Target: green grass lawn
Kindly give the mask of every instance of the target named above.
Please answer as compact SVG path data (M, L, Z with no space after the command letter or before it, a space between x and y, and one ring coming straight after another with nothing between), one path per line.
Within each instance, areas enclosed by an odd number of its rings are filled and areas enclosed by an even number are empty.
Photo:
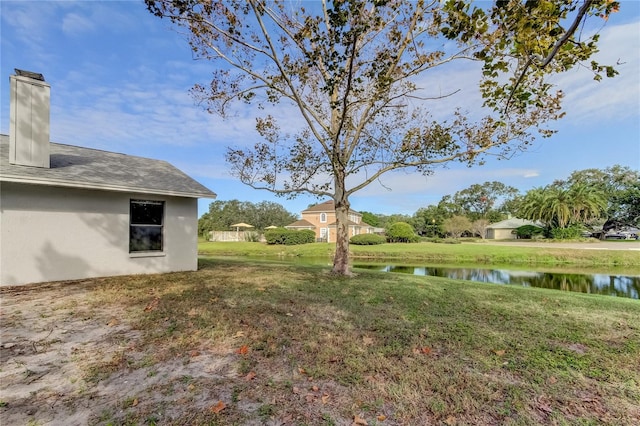
M94 308L125 307L122 321L140 332L137 351L147 352L145 367L162 374L162 366L175 360L188 364L194 353L224 357L230 365L225 375L192 377L179 385L193 393L193 398L169 424L248 424L343 425L363 418L370 425L534 425L539 424L640 425L640 305L639 301L561 292L362 271L352 278L336 278L325 268L264 261L201 258L198 272L105 279L90 291ZM133 422L144 422L142 396L138 407L132 404L111 420L117 423L119 415ZM131 370L134 361L118 364ZM113 362L105 366L112 375Z
M350 245L351 258L384 259L403 259L420 260L439 263L474 263L497 264L547 265L614 266L640 266L640 255L638 251L622 250L581 250L557 248L551 244L547 247L520 247L485 244L459 244L416 243L412 244L385 244L374 246L364 246ZM273 245L249 242L200 242L197 249L201 255L222 256L270 256L293 257L322 257L331 258L335 250L335 244L327 243L317 243L291 246Z

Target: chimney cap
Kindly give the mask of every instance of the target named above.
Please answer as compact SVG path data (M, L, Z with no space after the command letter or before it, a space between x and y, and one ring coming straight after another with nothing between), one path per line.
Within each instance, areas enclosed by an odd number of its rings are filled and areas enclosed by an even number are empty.
M19 70L21 69L14 68L16 75L18 76L30 78L36 80L42 81L44 82L45 80L43 74L24 70Z

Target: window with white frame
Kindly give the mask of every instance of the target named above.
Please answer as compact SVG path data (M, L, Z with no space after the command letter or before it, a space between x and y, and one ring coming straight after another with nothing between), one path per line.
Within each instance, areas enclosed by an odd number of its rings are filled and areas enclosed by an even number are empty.
M163 250L163 235L164 201L142 200L130 200L130 227L129 249L130 253L139 252L158 252Z
M327 221L327 217L326 213L321 213L320 216L320 222L322 223L326 223Z

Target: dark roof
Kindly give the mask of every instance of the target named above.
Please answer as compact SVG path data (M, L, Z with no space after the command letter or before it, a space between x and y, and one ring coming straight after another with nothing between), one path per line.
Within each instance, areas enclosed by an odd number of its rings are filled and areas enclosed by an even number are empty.
M311 228L315 228L315 225L314 225L306 220L302 219L285 226L285 228L294 227L303 227L307 228L307 227Z
M317 212L335 212L335 205L334 200L330 200L322 203L317 204L306 209L302 211L302 213ZM348 213L352 213L360 215L360 213L356 211L350 209Z
M9 136L0 134L0 181L43 185L153 194L198 198L215 198L216 194L167 162L163 161L76 146L53 143L50 144L50 168L31 167L9 163Z

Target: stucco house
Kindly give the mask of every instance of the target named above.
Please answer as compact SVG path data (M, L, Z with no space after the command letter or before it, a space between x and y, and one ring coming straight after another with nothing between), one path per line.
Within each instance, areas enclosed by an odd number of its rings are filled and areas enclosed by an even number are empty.
M525 225L531 225L539 227L541 226L534 222L528 220L515 218L511 218L491 224L486 229L486 239L517 239L516 235L513 231L518 228Z
M215 194L167 162L70 145L51 143L49 139L49 86L41 75L16 70L16 75L10 77L10 135L0 135L0 285L5 286L51 281L134 274L197 270L197 198L215 198Z
M315 232L317 241L335 242L337 237L335 206L333 199L313 206L301 212L301 219L284 227L290 229L309 229ZM348 232L350 237L356 235L366 233L373 233L376 229L368 224L362 221L362 214L356 211L350 210L348 214Z

